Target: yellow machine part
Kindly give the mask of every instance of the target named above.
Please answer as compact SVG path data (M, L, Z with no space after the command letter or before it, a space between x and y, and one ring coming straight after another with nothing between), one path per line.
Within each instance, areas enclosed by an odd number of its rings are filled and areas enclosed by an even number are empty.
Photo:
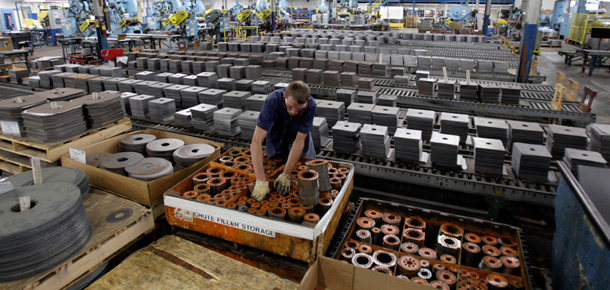
M170 24L171 22L171 16L162 21L162 26L164 26L164 27Z
M221 12L223 14L227 14L228 12L228 10L226 9L222 9Z
M270 16L271 15L271 11L270 9L266 9L256 15L260 18L258 19L264 20Z
M243 21L250 17L252 13L251 10L247 9L242 11L237 15L237 20L239 21Z
M189 14L185 9L174 14L170 17L171 24L175 25L173 26L177 26L179 25L189 17Z
M88 19L86 20L79 26L79 30L82 32L84 32L91 24L95 23L95 20Z
M214 9L207 9L209 10L205 11L204 16L212 12Z
M39 22L48 17L48 12L46 11L42 12L37 13L37 18Z

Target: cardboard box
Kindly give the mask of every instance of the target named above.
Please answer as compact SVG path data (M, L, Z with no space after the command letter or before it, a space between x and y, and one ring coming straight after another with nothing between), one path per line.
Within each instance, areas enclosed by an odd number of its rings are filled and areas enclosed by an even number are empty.
M410 290L427 290L432 288L409 281L396 278L392 276L352 265L343 261L336 260L323 256L319 256L304 276L298 289L303 290L328 289L329 290L361 290L378 289L389 290L393 289Z
M83 170L88 174L91 184L108 190L125 197L136 201L148 206L152 206L162 200L162 196L164 192L206 164L220 156L220 150L224 145L219 143L199 138L188 136L152 129L146 129L116 136L101 142L90 145L81 149L88 154L103 152L116 153L120 151L119 148L120 140L129 135L143 133L156 135L157 139L166 138L174 138L182 140L187 144L203 143L211 145L217 148L215 152L205 159L187 168L150 182L142 181L88 165L79 162L71 159L69 155L62 156L61 160L62 166L77 168Z

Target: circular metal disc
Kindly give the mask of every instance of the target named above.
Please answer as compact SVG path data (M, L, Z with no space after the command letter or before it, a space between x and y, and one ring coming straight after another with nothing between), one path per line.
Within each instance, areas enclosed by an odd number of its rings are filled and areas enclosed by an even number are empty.
M93 166L99 168L102 161L107 158L113 155L111 154L113 153L101 152L100 153L96 153L90 154L87 155L86 158L87 165Z
M147 151L155 153L156 152L160 153L163 152L172 152L178 149L183 146L184 146L184 141L183 141L179 139L168 138L166 139L159 139L151 142L146 145L146 147Z
M174 158L189 159L203 159L214 153L215 149L213 146L206 144L190 144L181 147L173 152Z
M118 169L127 167L132 166L138 163L144 159L144 157L142 154L134 152L121 152L113 154L107 158L102 161L100 167L107 169Z
M79 169L66 167L52 166L50 167L44 167L41 169L43 184L54 182L66 182L75 185L81 189L82 194L86 194L89 190L89 179L86 173ZM27 171L19 174L8 177L5 181L11 182L14 188L21 188L27 186L34 185L33 177L31 171Z
M135 134L123 138L120 140L120 144L129 146L130 145L143 145L153 141L156 140L156 136L151 134Z
M151 175L156 174L163 171L167 169L167 167L172 167L171 162L165 159L161 158L151 157L147 157L149 158L145 158L138 163L132 166L124 168L129 174L146 175Z

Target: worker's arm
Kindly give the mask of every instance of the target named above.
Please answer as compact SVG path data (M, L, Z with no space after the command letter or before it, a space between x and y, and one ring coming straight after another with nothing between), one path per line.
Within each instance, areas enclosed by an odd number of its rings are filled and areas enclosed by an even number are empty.
M302 155L305 143L304 143L307 138L307 134L302 133L298 132L294 142L293 142L283 173L290 175L296 164Z
M251 154L252 164L255 174L256 179L260 181L266 181L266 177L264 168L263 163L263 153L262 144L264 139L265 139L268 132L258 126L256 126L252 141L250 146Z

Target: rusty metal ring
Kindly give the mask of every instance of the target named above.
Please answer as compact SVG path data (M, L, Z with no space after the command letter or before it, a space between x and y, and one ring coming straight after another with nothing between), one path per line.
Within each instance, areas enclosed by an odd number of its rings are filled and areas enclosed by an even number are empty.
M406 242L402 244L401 247L402 252L404 252L410 254L416 254L419 248L419 246L414 243L410 242Z
M236 156L240 156L242 155L242 151L238 149L233 149L229 151L228 150L227 154L234 157Z
M313 213L307 213L306 215L305 213L304 220L306 221L316 223L319 221L319 216L317 214Z
M361 244L354 240L348 240L348 243L347 241L346 246L351 248L358 249L360 245Z
M204 183L212 177L208 174L204 172L200 173L199 173L193 176L192 181L193 179L193 184L197 185L198 184Z
M202 202L206 202L212 197L208 194L201 194L196 197L197 202L198 201Z
M440 264L435 264L433 267L434 272L440 271L441 270L445 270L445 266L444 265L439 263Z
M222 163L224 165L228 167L234 167L235 165L236 164L232 161L226 161Z
M329 176L333 176L334 174L338 173L338 170L335 168L332 168L328 169Z
M501 255L501 251L497 248L494 246L488 245L484 245L482 248L483 253L484 253L489 256L498 257Z
M208 174L212 177L217 177L224 172L224 169L215 167L211 167L206 170L207 175Z
M422 268L429 268L430 264L427 260L420 260L420 264Z
M300 199L295 197L290 198L286 199L286 203L288 204L292 207L298 207L300 204Z
M284 220L287 212L286 209L279 207L275 207L268 210L268 215L273 218L280 220Z
M480 253L481 249L478 245L470 242L467 242L463 244L463 248L466 252L474 254L476 254Z
M394 235L398 236L400 232L399 228L397 226L390 224L383 224L380 229L381 229L382 233L386 235Z
M481 239L484 243L490 245L494 246L498 244L499 243L497 238L492 236L482 236Z
M424 285L429 286L429 285L428 281L420 277L414 277L409 281L416 283Z
M366 229L370 229L374 227L375 226L375 222L373 219L366 217L361 217L357 219L357 225L359 228Z
M196 198L199 193L195 191L187 191L183 193L182 196L189 199L193 199Z
M400 244L400 238L394 235L385 235L383 238L383 246L391 249L398 249Z
M418 254L422 257L429 259L436 260L436 258L437 256L435 251L429 248L425 247L418 249Z
M323 206L332 206L333 202L334 201L330 198L321 198L319 204Z
M251 150L249 149L243 149L242 152L242 156L251 156Z
M240 156L233 159L234 164L235 163L238 164L244 164L250 162L250 158L245 156Z
M262 209L258 209L256 212L257 215L260 216L266 216L267 214L267 210Z
M407 276L412 276L417 273L421 267L420 264L420 260L414 257L409 256L405 255L406 256L401 256L398 260L398 264L401 271L403 273L407 274Z
M498 274L489 274L486 278L487 283L495 287L500 288L504 288L508 287L509 284L507 279L503 276Z
M503 246L503 247L500 248L500 252L501 252L503 256L518 257L518 253L515 249Z
M339 192L338 190L334 189L333 188L330 192L331 195L334 200L337 196L338 196Z
M381 220L382 213L379 211L372 209L367 209L369 210L365 210L364 214L365 216L370 218L378 222Z
M401 222L402 219L401 216L396 213L391 212L387 212L382 214L382 219L386 224L397 225Z
M496 271L502 267L502 264L498 258L490 256L484 256L479 267L480 268L487 271Z
M235 209L237 208L237 204L235 203L229 203L225 206L229 209Z
M447 284L448 285L454 285L456 282L457 284L457 278L454 274L449 271L445 270L441 270L436 273L436 279Z
M373 251L371 246L364 244L360 244L358 248L358 252L367 254L371 254Z
M306 165L301 165L297 167L297 170L300 171L309 170L309 167Z
M354 266L370 269L373 264L373 260L371 256L367 254L363 253L358 253L353 256L351 261Z
M335 178L339 178L337 179L344 180L347 176L345 174L341 173L337 173L332 176Z
M414 217L410 217L406 218L405 223L405 227L410 228L418 229L423 230L426 228L426 223L423 219L419 217L413 216Z
M397 261L397 258L395 254L387 251L381 250L376 250L378 251L374 251L373 256L374 263L379 266L390 268L395 266Z
M429 286L436 289L446 290L450 290L450 288L446 283L436 280L430 282Z
M238 207L241 206L247 206L246 200L239 200L238 198L238 202L237 200L236 204Z
M354 249L352 248L347 247L343 249L342 249L340 254L342 259L350 261L356 253Z
M374 266L372 269L373 271L383 273L391 276L392 274L392 270L386 267L377 265L379 266Z
M450 264L455 264L457 263L457 259L453 256L448 254L443 254L445 255L441 255L440 260L444 262Z
M441 229L440 230L444 235L452 237L459 238L464 234L464 229L454 224L448 223L446 223L441 225Z
M253 169L251 165L246 164L242 163L243 164L237 164L235 167L235 169L246 172L250 172L254 170Z
M516 247L517 245L517 241L509 237L505 237L503 238L499 238L499 242L502 246L511 247Z
M301 223L306 213L305 209L298 207L292 207L288 209L288 211L289 219L294 222Z
M501 263L504 267L504 272L505 274L514 275L519 271L520 267L520 260L514 257L509 257L505 256L500 258Z
M340 190L341 188L341 179L334 177L332 178L330 178L329 181L333 189Z
M224 205L226 201L223 199L219 199L214 203L219 206L224 206Z
M347 175L348 173L349 175L350 169L346 167L345 167L340 167L338 170L339 172Z
M475 244L479 244L482 242L480 236L474 233L466 233L464 236L465 240L468 242L474 243Z

